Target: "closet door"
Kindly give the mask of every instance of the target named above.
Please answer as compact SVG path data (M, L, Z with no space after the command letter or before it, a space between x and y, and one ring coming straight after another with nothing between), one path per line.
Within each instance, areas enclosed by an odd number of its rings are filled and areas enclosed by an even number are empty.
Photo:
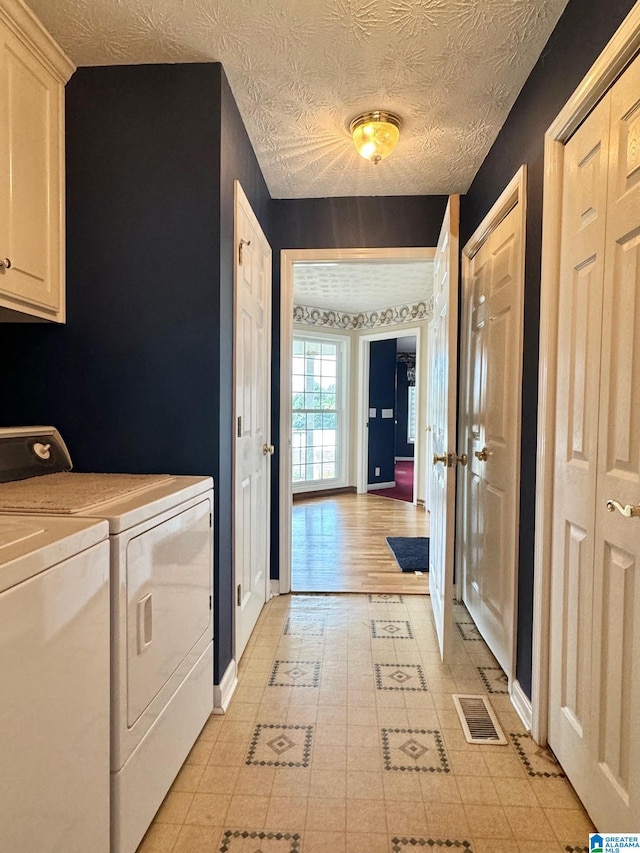
M469 376L463 380L468 389L469 433L466 506L465 565L463 576L463 599L477 627L509 679L513 674L516 579L516 552L519 470L521 374L520 361L513 355L522 351L522 292L523 286L521 210L518 202L495 227L470 262L471 287L465 312L469 317Z
M584 802L588 796L589 740L589 719L591 696L591 617L593 609L593 544L598 442L597 423L599 406L602 300L606 216L610 97L601 102L566 145L564 159L561 266L560 275L554 493L554 520L552 562L552 600L550 650L550 700L549 743Z
M597 485L595 507L593 640L591 753L594 796L592 814L602 828L615 827L617 831L638 832L640 799L640 518L623 516L615 507L608 512L606 502L615 500L623 507L640 505L640 60L636 60L611 91L611 126L603 302Z
M621 511L640 504L640 169L640 62L636 60L565 146L556 418L556 466L553 501L555 523L553 533L549 743L600 831L634 832L640 807L640 669L637 652L640 627L640 518L623 516L610 501L618 501Z

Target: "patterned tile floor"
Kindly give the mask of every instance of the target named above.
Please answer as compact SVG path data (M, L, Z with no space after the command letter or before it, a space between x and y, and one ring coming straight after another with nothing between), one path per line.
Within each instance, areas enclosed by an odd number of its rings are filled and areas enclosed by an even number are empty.
M289 595L273 599L264 609L240 664L239 684L226 715L210 718L139 848L139 853L394 853L446 849L483 853L563 853L585 850L592 825L552 755L529 739L505 692L504 675L477 632L465 608L456 604L455 663L441 665L427 596L363 595ZM506 746L479 746L466 744L451 697L453 692L488 693L510 743Z

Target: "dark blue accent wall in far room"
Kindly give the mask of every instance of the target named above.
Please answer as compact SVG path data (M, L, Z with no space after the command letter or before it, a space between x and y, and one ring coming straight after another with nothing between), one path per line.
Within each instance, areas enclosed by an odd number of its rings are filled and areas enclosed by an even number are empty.
M533 594L533 556L535 525L535 489L538 347L539 330L544 133L587 72L633 5L635 0L570 0L555 29L515 103L507 120L462 202L461 247L466 242L522 163L528 164L523 390L521 467L517 661L516 675L525 693L531 697Z
M368 419L368 484L387 483L394 480L395 441L396 366L396 338L388 340L374 341L370 342L369 407L376 410L376 415ZM382 418L382 409L390 409L395 417ZM378 467L380 474L375 474Z

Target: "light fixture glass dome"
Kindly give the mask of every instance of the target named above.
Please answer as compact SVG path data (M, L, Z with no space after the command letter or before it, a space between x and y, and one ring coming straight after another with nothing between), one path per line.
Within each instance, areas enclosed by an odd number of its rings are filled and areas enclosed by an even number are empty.
M350 130L356 149L361 156L377 165L383 159L391 154L398 142L402 123L398 116L389 112L376 110L358 115L350 122Z

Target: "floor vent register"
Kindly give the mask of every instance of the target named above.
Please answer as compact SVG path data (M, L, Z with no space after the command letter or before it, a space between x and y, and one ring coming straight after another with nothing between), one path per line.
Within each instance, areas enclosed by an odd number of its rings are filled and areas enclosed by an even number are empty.
M453 699L467 742L474 744L507 744L507 740L487 696L483 695L474 695L454 694Z

